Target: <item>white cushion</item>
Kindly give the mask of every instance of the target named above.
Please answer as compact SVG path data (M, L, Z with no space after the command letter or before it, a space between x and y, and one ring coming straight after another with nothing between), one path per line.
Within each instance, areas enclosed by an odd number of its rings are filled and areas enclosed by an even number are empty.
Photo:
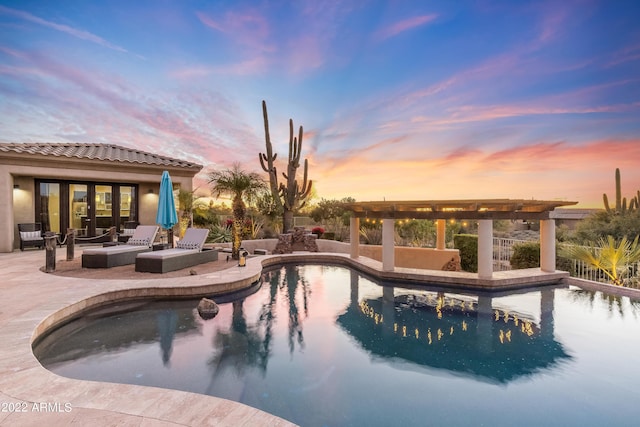
M20 237L23 241L42 240L41 232L40 231L36 231L24 232L20 231Z

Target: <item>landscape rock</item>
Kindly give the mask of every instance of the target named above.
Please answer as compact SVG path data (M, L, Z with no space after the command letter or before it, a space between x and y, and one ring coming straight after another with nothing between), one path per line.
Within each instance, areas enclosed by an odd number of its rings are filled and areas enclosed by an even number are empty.
M205 320L208 320L213 318L217 315L219 311L219 307L212 299L202 298L199 303L197 307L198 312L201 318Z

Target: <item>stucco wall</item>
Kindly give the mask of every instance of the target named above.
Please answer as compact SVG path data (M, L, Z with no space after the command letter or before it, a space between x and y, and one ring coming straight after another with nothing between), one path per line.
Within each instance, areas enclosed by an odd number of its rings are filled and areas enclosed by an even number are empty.
M395 248L395 267L414 268L441 270L443 266L453 258L458 261L460 260L458 249L450 249L438 250L434 248L401 247L399 246ZM320 252L321 251L345 253L350 253L350 244L329 240L321 239L317 241ZM382 262L382 246L378 245L359 245L359 251L360 255Z
M439 250L432 248L395 247L395 266L399 267L441 270L443 266L453 258L459 261L459 251L456 249ZM350 244L332 240L321 239L317 240L319 252L344 253L350 253ZM256 248L265 249L272 253L277 243L277 239L266 239L262 240L243 240L242 245L249 253L253 253ZM382 246L376 245L360 245L360 255L382 262ZM215 244L213 246L230 247L230 243L223 244Z
M166 169L170 172L174 186L190 191L194 188L192 182L195 171L169 167L122 164L106 162L41 159L30 162L25 157L18 160L0 158L0 252L10 252L19 247L19 239L17 233L17 223L35 222L35 212L34 187L36 178L101 182L117 182L139 184L139 221L143 224L155 224L159 185L162 171ZM14 184L19 185L19 189L13 189ZM153 189L153 194L148 193Z

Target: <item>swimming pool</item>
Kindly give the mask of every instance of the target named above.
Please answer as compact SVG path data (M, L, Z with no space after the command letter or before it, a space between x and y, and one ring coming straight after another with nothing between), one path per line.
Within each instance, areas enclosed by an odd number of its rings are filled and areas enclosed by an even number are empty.
M197 301L138 302L106 308L71 322L40 340L33 351L45 367L60 375L82 379L145 385L184 390L231 399L283 417L303 426L544 425L636 425L639 414L640 372L637 361L640 344L640 302L623 297L615 297L573 288L548 287L505 294L479 294L424 287L420 289L384 286L346 267L315 265L289 265L265 271L263 282L233 301L222 303L218 317L204 322L194 310Z

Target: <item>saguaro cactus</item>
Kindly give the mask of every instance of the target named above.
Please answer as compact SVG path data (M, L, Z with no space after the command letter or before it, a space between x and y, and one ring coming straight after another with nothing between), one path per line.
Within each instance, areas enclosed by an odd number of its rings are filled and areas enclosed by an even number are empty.
M627 201L626 197L622 197L621 190L621 184L620 171L617 167L615 173L616 197L616 202L615 209L613 209L609 206L609 202L606 193L603 196L604 205L607 212L611 214L624 214L628 212L632 212L640 208L639 204L640 202L640 191L638 191L638 196L631 198L627 208Z
M266 153L260 153L259 156L260 163L264 171L268 173L271 193L279 208L283 208L283 232L291 229L293 225L293 215L295 211L303 207L311 191L312 185L312 180L308 180L308 160L304 159L303 179L300 184L297 179L297 171L300 166L301 149L303 136L303 126L299 127L298 138L294 137L294 128L292 119L289 120L289 127L290 131L289 142L289 151L287 168L287 172L282 174L287 184L278 181L278 176L276 167L274 163L277 157L277 153L273 153L273 149L270 138L268 117L266 103L263 99L262 104L265 133Z

